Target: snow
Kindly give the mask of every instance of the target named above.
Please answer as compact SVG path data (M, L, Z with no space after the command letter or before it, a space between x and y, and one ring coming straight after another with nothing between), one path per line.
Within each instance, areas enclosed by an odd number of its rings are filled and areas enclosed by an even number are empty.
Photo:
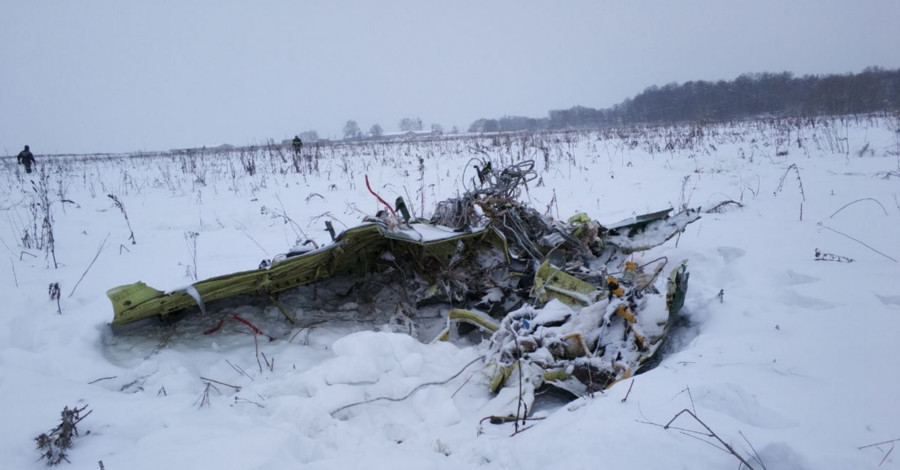
M690 126L513 137L513 145L479 142L498 166L515 162L524 143L547 146L550 156L537 162L540 178L521 194L521 201L561 219L581 211L604 224L669 207L712 207L724 199L742 203L704 214L679 236L634 259L639 265L665 255L668 271L685 258L691 275L682 325L672 331L659 366L596 394L546 408L517 435L513 423L494 425L480 420L518 400L517 385L491 397L483 364L484 344L419 341L386 325L394 311L359 311L353 301L326 310L310 288L281 298L299 321L291 325L267 300L211 303L171 326L149 323L111 331L112 308L104 292L115 286L139 281L168 292L200 279L250 269L310 237L320 246L330 243L324 219L342 231L383 208L365 189L364 174L386 201L403 195L415 214L461 192L463 168L472 157L467 140L341 146L325 150L316 173L293 174L291 165L258 150L255 175L246 172L237 154L108 159L76 156L40 159L51 201L57 268L40 248L23 246L22 235L40 233L42 208L32 205L41 174L25 175L11 158L3 161L0 207L7 222L0 236L7 255L0 274L4 306L0 315L0 460L6 469L42 468L32 439L57 425L62 407L89 405L92 414L81 422L66 468L195 468L590 468L737 468L737 459L678 430L660 427L687 408L757 468L751 443L768 469L900 468L900 454L891 452L897 442L863 447L900 438L900 362L900 265L889 258L900 259L900 121L895 117L859 116L822 121L764 121L705 126L702 137L663 153L670 135L689 135ZM226 321L219 332L204 334L225 313L249 319L274 341L235 321ZM852 258L852 263L816 261L814 250ZM835 149L827 134L836 127L847 132L844 146ZM683 413L672 426L703 430L691 417ZM558 307L536 313L543 322L569 310ZM46 291L54 281L60 284L59 310ZM426 159L425 175L411 174L419 155ZM106 194L117 195L127 212L127 220ZM443 235L419 230L425 240Z
M411 229L417 236L412 238L424 242L438 241L460 235L460 232L455 232L451 229L444 227L430 225L426 224L416 223L411 225Z

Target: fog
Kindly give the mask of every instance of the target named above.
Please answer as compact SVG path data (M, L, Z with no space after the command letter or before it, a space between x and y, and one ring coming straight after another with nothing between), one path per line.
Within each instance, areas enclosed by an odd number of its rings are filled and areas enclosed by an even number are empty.
M653 85L692 80L732 79L745 72L790 71L797 75L858 72L867 66L900 67L900 29L896 28L900 3L892 0L828 0L729 2L708 0L619 2L605 1L331 1L94 1L86 2L2 0L0 10L0 153L13 156L27 143L36 154L74 152L117 152L265 142L313 129L326 138L339 138L346 120L355 119L364 132L377 123L390 133L402 117L420 117L427 128L433 123L465 130L474 119L507 115L545 116L548 110L574 106L609 107Z

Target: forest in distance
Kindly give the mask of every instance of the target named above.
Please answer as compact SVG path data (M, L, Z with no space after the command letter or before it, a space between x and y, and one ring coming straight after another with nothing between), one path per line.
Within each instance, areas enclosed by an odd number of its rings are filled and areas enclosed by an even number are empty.
M878 67L867 67L861 73L795 76L791 72L773 73L747 73L729 81L689 81L682 84L672 83L662 86L651 86L635 96L609 108L601 109L579 106L561 110L551 110L545 118L511 116L478 119L469 126L468 131L472 133L580 129L638 124L660 124L695 121L725 121L767 116L778 117L802 117L894 111L900 109L900 69L889 70Z
M445 139L459 137L465 134L488 134L522 132L546 132L618 128L635 125L674 125L686 123L710 123L773 118L807 118L900 112L900 70L871 66L859 73L794 76L792 72L770 73L745 73L733 80L673 82L662 86L654 85L612 107L599 109L579 105L566 109L551 110L542 118L504 115L498 118L479 118L465 129L454 126L446 130L435 122L426 131L422 118L406 116L396 125L400 132L388 132L378 123L373 123L367 132L354 120L347 120L340 137L334 139L322 136L314 129L296 132L303 143L321 145L362 140L429 139L443 135ZM223 149L291 147L290 135L279 139L267 138L252 143L184 148L172 148L168 152L193 152L213 148ZM162 150L137 152L143 155L168 153ZM108 155L101 151L93 155ZM13 158L8 152L4 158Z
M730 81L693 81L648 87L644 91L609 108L599 109L581 106L549 111L547 117L539 118L506 115L499 118L479 118L466 129L469 134L599 129L636 125L667 125L691 122L720 122L764 118L786 118L832 116L900 111L900 69L890 70L873 66L865 69L860 73L794 76L792 72L770 73L746 73ZM444 134L443 126L432 122L430 130L424 130L422 118L406 118L400 120L397 127L404 138L428 138ZM346 122L342 132L344 141L395 138L400 134L387 134L379 123L374 123L367 133L352 119ZM303 142L322 141L315 129L298 133ZM453 125L448 134L458 135L461 129Z

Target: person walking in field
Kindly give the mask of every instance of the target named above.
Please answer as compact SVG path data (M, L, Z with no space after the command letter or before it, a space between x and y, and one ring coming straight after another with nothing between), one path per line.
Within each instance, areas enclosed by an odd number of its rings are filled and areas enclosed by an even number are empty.
M299 156L301 154L302 146L302 141L298 135L295 135L294 139L292 141L292 147L295 154L295 155Z
M28 145L24 145L24 150L19 153L17 157L17 162L25 166L26 173L32 173L32 166L36 160L31 152Z

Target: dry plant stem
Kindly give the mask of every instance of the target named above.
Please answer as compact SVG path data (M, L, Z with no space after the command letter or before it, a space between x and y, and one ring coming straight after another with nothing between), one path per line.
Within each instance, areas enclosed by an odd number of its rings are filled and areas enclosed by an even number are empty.
M282 200L281 199L279 194L276 194L275 197L281 207L282 212L279 216L283 218L286 223L290 223L292 228L295 232L295 234L298 238L298 244L301 237L305 239L309 242L312 242L316 249L319 246L305 233L297 222L287 215L287 212Z
M474 375L474 373L470 374L467 378L457 389L451 396L451 398L454 398L463 387L468 384L468 383Z
M685 387L687 388L683 389L673 396L669 401L670 402L672 401L680 395L684 393L687 393L691 404L691 408L694 412L696 415L696 410L691 392L689 387ZM645 423L648 424L656 424L654 423ZM660 426L662 425L657 425Z
M689 387L685 387L691 403L691 409L694 415L696 416L696 410L694 401L692 395L692 393Z
M261 361L259 359L260 353L258 345L258 337L256 332L254 329L254 342L256 353L256 360L258 364L260 374L261 373L263 372Z
M767 470L767 468L762 460L762 459L758 452L749 440L748 440L741 430L739 434L750 448L753 452L753 458L756 462L760 464L760 465L763 470Z
M533 425L529 425L515 430L509 437L513 437L535 426Z
M203 408L205 406L209 407L210 405L209 396L209 392L211 388L220 394L219 390L210 382L207 382L204 390L195 402L196 405L199 401L199 408Z
M880 202L873 198L863 198L851 202L845 205L839 209L829 216L829 218L832 218L840 212L846 208L850 206L859 202L866 201L872 201L879 205L883 209L884 215L888 216L888 213L884 206Z
M251 376L245 371L240 367L235 365L226 359L226 363L228 363L234 370L247 377L252 381L254 380L252 376Z
M14 281L15 283L15 287L17 288L19 287L13 259L10 256L10 262L13 274Z
M78 424L79 423L93 412L93 410L89 410L84 416L80 416L78 420L74 421L73 425L74 424ZM88 405L86 405L79 409L75 410L79 412L82 411L86 409Z
M72 290L68 296L68 298L71 298L80 283L83 280L87 273L96 261L105 246L107 240L109 236L109 233L101 244L95 256L89 265L76 283Z
M239 397L235 397L235 404L242 403L247 403L255 405L260 408L264 409L266 407L265 406L257 402L256 402Z
M32 180L32 189L37 198L38 202L32 204L32 215L35 223L34 230L35 237L40 233L43 246L42 248L45 252L47 256L52 256L54 270L58 268L58 264L55 254L55 238L53 230L53 219L50 205L48 176L45 172L41 167L38 185ZM38 230L37 223L40 218L41 224L41 228L40 232ZM40 208L41 212L39 215L36 208Z
M632 379L630 383L629 387L625 396L621 401L623 403L625 403L627 400L629 396L632 389L634 383L634 379Z
M90 382L88 382L88 384L92 384L105 380L114 379L118 377L116 376L109 376L107 377L102 377L94 380Z
M894 448L894 445L891 446L891 447L882 459L879 464L879 466L881 466L891 454Z
M861 446L856 449L860 450L890 443L892 443L900 441L900 438L895 438L897 439L893 439L876 443L862 446Z
M136 242L134 235L126 210L124 206L120 200L116 195L112 194L108 194L108 197L114 201L114 205L119 208L125 219L128 228L130 233L129 239L134 246Z
M418 160L418 169L420 186L418 190L420 197L420 207L421 211L420 216L424 217L425 199L425 169L424 160L421 156L417 156Z
M737 207L743 208L743 204L733 200L729 200L727 201L723 201L719 203L715 206L703 212L710 213L714 213L718 211L718 209L719 209L729 204L733 204L739 206Z
M152 351L145 356L144 359L145 360L161 351L161 349L167 345L174 334L176 330L176 326L177 325L173 324L168 327L164 337L161 340Z
M85 418L91 414L93 410L89 411L84 416L80 416L81 412L88 408L88 404L80 408L75 407L71 410L67 407L64 408L61 414L60 424L53 429L45 433L42 433L34 439L37 443L37 449L41 454L40 460L47 459L46 466L54 466L59 464L63 461L71 463L67 457L67 453L72 447L74 438L80 436L76 426Z
M776 195L783 189L784 180L792 168L795 172L798 183L802 201L800 205L800 220L803 221L803 202L805 202L805 193L800 175L799 170L796 164L791 164L786 170L780 179L777 189L774 191L774 195Z
M885 454L879 463L879 467L884 463L891 454L895 447L894 442L900 441L900 438L895 439L858 447L860 450L868 448L877 447L886 444L891 444L891 446ZM884 452L883 450L879 448L880 451Z
M484 356L479 356L468 363L454 375L442 381L424 383L417 386L404 396L398 398L386 397L380 397L348 404L334 410L329 414L333 417L338 413L349 408L382 400L397 402L405 400L421 389L430 386L446 384L460 375L469 367L473 364L479 361L484 360Z
M750 470L755 469L749 463L734 450L732 446L724 441L701 420L697 417L695 413L688 409L684 409L676 414L667 424L662 427L665 429L669 429L674 421L683 414L686 413L692 417L702 426L706 429L707 433L702 435L713 438L720 443L727 453L731 454Z
M225 386L231 387L232 388L236 390L234 391L240 391L242 387L233 385L219 381L201 376L200 375L200 379L207 382L210 382Z
M269 369L269 370L273 372L274 370L275 360L274 356L270 362L267 357L263 351L261 354L266 365Z
M899 261L885 254L878 250L859 240L841 232L831 228L825 225L821 222L819 222L818 225L826 229L843 236L859 243L873 251L887 258L896 263Z
M310 330L315 326L326 322L328 320L321 320L309 324L302 327L293 335L289 341L289 343L293 341L299 334L305 330Z
M253 238L248 232L246 228L241 223L241 227L238 229L243 233L258 247L264 252L266 256L270 256L269 255L268 251Z
M516 416L516 420L514 423L515 430L513 434L514 435L519 432L519 418L521 417L523 426L525 423L525 418L528 413L527 405L525 405L522 397L523 393L522 377L523 375L521 359L521 349L518 340L517 333L510 328L516 346L517 356L517 361L516 368L518 375L518 396ZM524 406L524 413L521 411ZM588 368L588 369L590 373L590 368Z

